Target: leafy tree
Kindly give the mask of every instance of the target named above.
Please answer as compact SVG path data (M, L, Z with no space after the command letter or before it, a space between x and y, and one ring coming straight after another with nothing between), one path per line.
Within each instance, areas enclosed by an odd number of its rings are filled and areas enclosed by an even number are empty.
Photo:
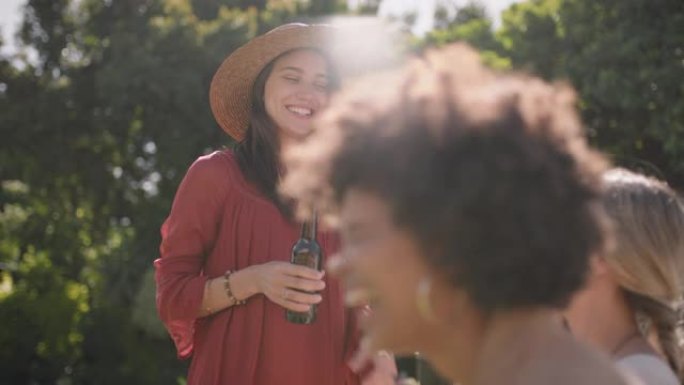
M510 58L514 65L519 69L523 69L549 79L559 76L559 64L567 52L564 45L560 44L561 36L564 32L558 25L557 21L559 17L558 13L562 0L546 0L515 3L502 14L502 27L495 36L503 48L505 56Z
M577 90L580 98L579 106L593 141L610 155L616 163L664 178L677 187L684 188L684 84L680 79L684 79L684 3L677 0L650 1L646 0L616 0L597 2L586 0L531 0L516 3L503 12L501 29L492 32L492 22L484 15L483 8L474 3L462 8L451 19L448 12L442 12L440 26L417 43L418 47L439 46L455 41L464 41L479 49L487 63L498 68L512 67L553 80L569 81Z
M152 261L158 256L159 227L169 210L174 193L189 164L199 155L231 143L215 123L209 110L208 89L214 71L226 55L255 35L287 21L304 19L333 9L299 1L161 0L28 0L20 35L24 45L37 51L36 62L0 56L0 134L11 140L0 143L0 321L4 327L0 334L0 383L146 384L182 382L187 363L177 361L172 343L156 318L153 300Z
M578 90L584 119L596 143L612 155L616 162L667 178L673 184L682 188L684 184L684 84L684 65L684 3L677 0L617 0L597 2L586 0L536 0L514 5L503 14L503 28L497 35L506 49L506 53L516 67L527 69L549 78L569 80Z
M417 42L416 46L421 49L428 47L441 46L458 41L467 43L479 49L486 63L493 67L502 69L510 67L510 62L506 57L501 55L503 48L494 34L491 19L487 16L484 6L477 2L471 2L455 10L454 14L445 8L437 9L438 28L432 30L423 38Z

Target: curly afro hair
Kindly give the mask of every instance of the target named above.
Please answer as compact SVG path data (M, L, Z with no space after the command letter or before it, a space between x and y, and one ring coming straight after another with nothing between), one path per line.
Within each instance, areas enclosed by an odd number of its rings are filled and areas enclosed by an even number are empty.
M604 158L588 146L576 111L574 92L567 85L552 85L531 76L496 73L484 67L475 52L462 44L431 52L400 69L366 78L341 92L317 122L317 130L306 142L291 149L285 157L288 173L280 190L299 201L300 208L315 206L333 215L349 188L355 188L376 194L384 199L390 207L397 225L412 232L423 246L428 263L445 274L454 286L464 289L481 310L488 311L531 306L562 307L583 283L589 256L604 247L604 217L600 203L600 174L608 167Z

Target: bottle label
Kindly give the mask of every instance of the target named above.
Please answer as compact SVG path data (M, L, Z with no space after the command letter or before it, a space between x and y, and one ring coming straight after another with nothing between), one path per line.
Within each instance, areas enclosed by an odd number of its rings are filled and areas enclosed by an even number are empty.
M294 254L291 261L294 264L308 267L314 269L318 270L319 267L316 258L312 255L308 249L303 249Z

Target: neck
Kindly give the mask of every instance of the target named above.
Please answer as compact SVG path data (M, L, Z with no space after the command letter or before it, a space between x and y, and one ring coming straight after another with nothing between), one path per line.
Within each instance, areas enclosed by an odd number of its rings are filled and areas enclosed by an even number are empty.
M495 313L488 322L487 332L484 336L481 348L478 355L477 365L469 383L489 384L506 382L520 371L533 364L542 357L548 346L558 345L561 339L568 338L568 334L556 310L544 308L530 308L518 310Z
M633 312L628 305L620 287L604 285L604 287L590 288L578 294L572 303L567 316L573 334L609 355L617 355L621 349L632 337L638 336L638 328Z
M280 153L282 154L287 153L288 150L292 147L299 142L295 139L286 135L279 135L278 140L280 147Z
M528 353L536 349L539 341L554 338L549 336L567 334L557 312L549 309L525 309L521 310L495 312L486 318L482 317L470 325L454 328L449 332L443 332L447 337L441 339L442 345L430 354L425 353L438 370L452 380L465 385L498 382L491 376L495 376L499 379L505 378L506 373L513 374L523 364L522 360L535 359Z
M450 327L450 325L440 325L432 329L433 337L429 339L435 343L431 346L426 346L421 349L421 353L434 365L435 369L447 378L452 382L462 384L470 384L469 380L472 376L472 370L475 366L476 356L474 353L479 346L482 332L480 324L469 319L464 321L459 325L455 327ZM464 329L469 332L463 333ZM467 323L471 325L464 325Z
M283 155L287 155L288 152L297 142L290 138L281 135L279 138L279 155L276 160L278 167L279 173L281 177L285 175L287 170L286 169L285 164L282 160Z

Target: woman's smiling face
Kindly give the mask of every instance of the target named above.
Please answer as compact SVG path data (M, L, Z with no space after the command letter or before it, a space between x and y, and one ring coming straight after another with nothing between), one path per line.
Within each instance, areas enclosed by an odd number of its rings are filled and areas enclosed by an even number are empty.
M300 49L288 53L277 59L266 82L264 90L264 101L267 114L277 126L280 140L299 140L307 136L312 130L312 119L321 109L327 106L330 93L329 64L325 57L316 51L308 49Z

